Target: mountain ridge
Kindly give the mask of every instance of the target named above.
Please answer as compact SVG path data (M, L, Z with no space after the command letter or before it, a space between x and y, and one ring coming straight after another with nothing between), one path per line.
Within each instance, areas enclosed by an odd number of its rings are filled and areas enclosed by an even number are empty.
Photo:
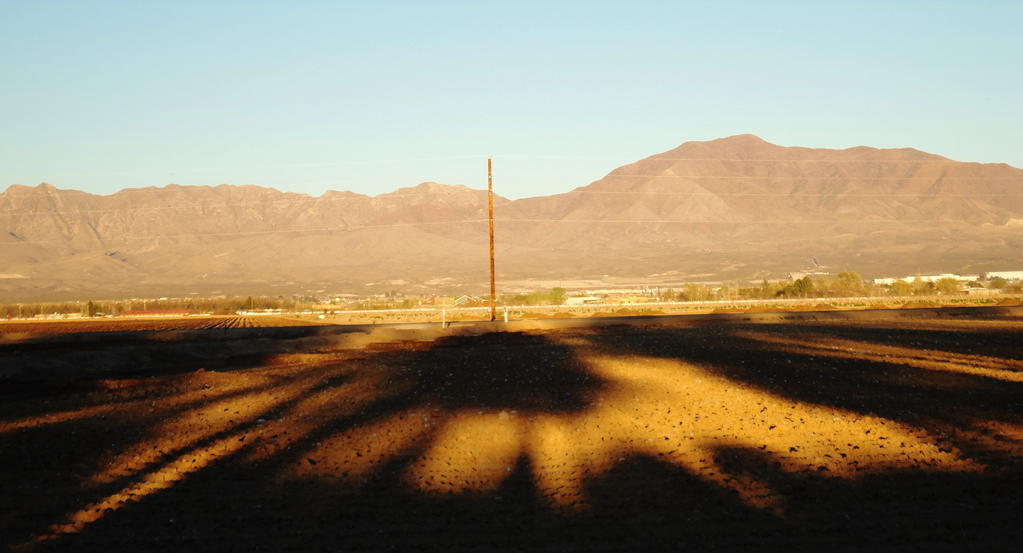
M601 178L563 193L512 200L495 195L499 278L521 282L613 277L641 279L653 274L706 275L720 279L779 278L803 268L809 256L821 258L827 266L855 269L866 274L892 274L926 268L933 271L984 270L1023 265L1023 245L1014 221L1023 220L1023 171L1007 165L960 162L910 148L880 149L861 146L839 150L778 146L751 134L708 141L692 141L614 169ZM166 186L124 189L109 195L96 195L43 183L34 187L12 184L0 195L0 271L30 278L0 280L0 298L207 293L290 293L326 289L372 292L369 283L405 281L413 292L486 290L486 190L429 181L372 196L332 189L316 196L254 185Z

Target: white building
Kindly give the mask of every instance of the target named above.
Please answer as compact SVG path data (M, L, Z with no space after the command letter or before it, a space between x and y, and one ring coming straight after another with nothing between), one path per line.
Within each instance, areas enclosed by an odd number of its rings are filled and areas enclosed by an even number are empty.
M577 305L592 304L600 302L600 298L595 296L576 296L572 297L565 298L565 305Z
M918 280L925 282L934 282L946 278L951 278L963 282L971 282L979 279L979 275L962 275L947 273L936 275L916 275L899 278L892 278L890 277L873 279L873 283L877 285L890 285L900 280L911 283Z
M999 277L1003 278L1007 280L1023 280L1023 271L1001 271L997 272L991 272L985 273L989 279Z

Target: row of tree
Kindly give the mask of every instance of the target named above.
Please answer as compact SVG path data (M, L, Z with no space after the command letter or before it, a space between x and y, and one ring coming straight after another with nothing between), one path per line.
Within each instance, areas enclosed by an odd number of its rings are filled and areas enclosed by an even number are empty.
M865 281L859 274L853 271L844 271L833 277L825 276L812 277L806 276L791 282L765 280L758 286L725 285L712 287L701 284L688 284L678 290L670 289L660 292L660 299L667 301L706 301L711 300L828 297L874 297L893 296L897 297L942 295L949 296L963 293L963 282L951 277L932 281L917 278L910 281L900 280L888 285L880 285ZM984 282L977 281L966 284L971 288L983 288L1003 290L1009 293L1023 293L1023 288L1017 284L1011 284L1001 277L996 277Z
M29 318L54 314L78 314L89 317L118 316L130 311L185 310L195 313L226 315L245 310L282 310L287 311L373 309L407 309L422 306L423 299L390 292L384 298L326 306L315 297L253 296L244 297L140 299L112 301L60 302L0 304L0 318ZM713 286L696 283L686 284L678 289L660 290L654 297L662 301L697 301L790 298L862 297L955 295L962 293L963 283L953 278L944 278L933 282L920 279L897 281L889 285L879 285L865 281L854 271L845 271L833 276L803 277L792 282L763 280L758 286L742 286L736 283ZM547 292L533 292L501 297L497 302L502 305L562 305L569 296L565 288L557 287ZM1023 293L1023 288L1000 277L995 277L984 282L971 282L969 286L1001 290L1014 294Z

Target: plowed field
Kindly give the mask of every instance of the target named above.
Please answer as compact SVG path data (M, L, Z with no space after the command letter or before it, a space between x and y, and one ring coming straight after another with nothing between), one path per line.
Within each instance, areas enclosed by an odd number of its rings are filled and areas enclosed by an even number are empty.
M0 325L0 428L0 539L15 551L861 551L1016 551L1023 537L1023 317L1021 308L977 308L553 321L424 328L314 326L239 328L262 321L220 319L216 328L128 329L85 337Z
M205 317L195 316L188 317L85 319L72 320L14 321L0 321L0 335L24 333L37 335L46 334L64 334L90 332L128 332L178 330L194 330L212 328L250 328L261 327L272 328L286 326L310 326L318 324L305 320L267 316L211 316Z

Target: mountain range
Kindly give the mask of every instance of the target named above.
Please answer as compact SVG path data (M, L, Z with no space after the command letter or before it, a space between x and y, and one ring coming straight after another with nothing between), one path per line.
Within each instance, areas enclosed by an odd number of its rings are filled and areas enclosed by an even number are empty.
M688 281L737 281L784 278L792 272L855 270L866 276L1019 269L1023 262L1023 171L1008 165L960 162L912 149L819 149L777 146L750 134L690 143L615 169L599 180L566 193L516 200L495 196L497 278L501 291L561 286L598 288L624 284L671 285ZM122 190L107 197L43 184L34 187L11 185L0 197L0 301L205 295L370 293L394 290L409 293L485 293L488 287L487 191L429 182L377 196L331 191L317 197L256 186L167 186Z

